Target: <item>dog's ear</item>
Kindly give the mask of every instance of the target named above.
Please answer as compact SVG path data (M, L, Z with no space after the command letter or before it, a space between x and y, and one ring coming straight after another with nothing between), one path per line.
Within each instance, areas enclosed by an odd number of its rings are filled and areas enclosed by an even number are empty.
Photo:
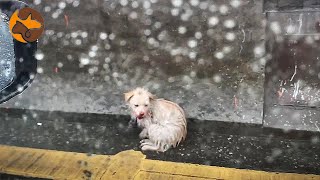
M131 92L124 93L125 101L127 102L133 97L134 93L133 91L129 91Z
M149 91L148 95L150 99L151 100L155 100L157 97L151 93Z

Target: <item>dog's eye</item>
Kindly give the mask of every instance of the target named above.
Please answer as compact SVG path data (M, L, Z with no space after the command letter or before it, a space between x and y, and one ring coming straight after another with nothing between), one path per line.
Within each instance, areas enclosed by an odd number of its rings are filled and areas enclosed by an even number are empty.
M145 103L145 107L148 107L147 103L146 105Z
M138 107L140 105L135 105L133 106Z

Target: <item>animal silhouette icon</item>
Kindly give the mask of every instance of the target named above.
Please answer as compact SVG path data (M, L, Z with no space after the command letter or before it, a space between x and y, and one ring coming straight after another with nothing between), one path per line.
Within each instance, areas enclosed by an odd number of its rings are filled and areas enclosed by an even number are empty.
M42 33L44 29L44 21L40 14L36 11L30 8L24 8L20 10L15 12L12 16L10 20L10 24L12 25L11 31L14 37L21 42L33 42L37 40ZM20 37L16 35L21 35Z

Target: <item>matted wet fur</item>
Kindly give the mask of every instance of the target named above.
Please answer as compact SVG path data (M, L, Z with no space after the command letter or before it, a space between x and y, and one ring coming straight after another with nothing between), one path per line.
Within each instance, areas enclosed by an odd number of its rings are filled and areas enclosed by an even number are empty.
M176 147L182 141L186 138L187 130L187 124L184 111L178 104L162 99L158 99L153 95L145 89L141 88L136 88L136 89L125 94L125 100L130 108L131 110L131 116L136 120L138 125L142 130L139 136L142 140L140 141L141 145L141 148L144 152L145 150L158 151L163 152L167 150L171 147Z

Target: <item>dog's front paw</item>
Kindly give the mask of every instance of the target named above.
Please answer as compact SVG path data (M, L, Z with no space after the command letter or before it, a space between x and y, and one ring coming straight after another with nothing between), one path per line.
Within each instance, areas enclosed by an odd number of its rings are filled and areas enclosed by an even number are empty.
M151 140L149 139L142 139L141 141L140 139L140 144L143 145L147 143L148 144L153 144Z

